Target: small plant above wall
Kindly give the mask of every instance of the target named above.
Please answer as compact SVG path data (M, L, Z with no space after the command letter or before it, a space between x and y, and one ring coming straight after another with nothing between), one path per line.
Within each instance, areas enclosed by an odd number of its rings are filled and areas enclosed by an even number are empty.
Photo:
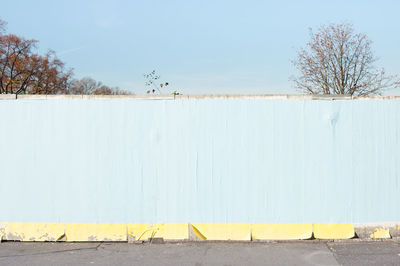
M143 75L146 80L145 84L148 89L147 89L146 93L149 94L169 94L162 91L162 90L166 90L166 87L170 85L169 84L168 82L163 82L159 83L160 81L160 75L157 74L155 70L152 71L152 72ZM181 95L180 93L175 90L175 91L170 94L174 95Z

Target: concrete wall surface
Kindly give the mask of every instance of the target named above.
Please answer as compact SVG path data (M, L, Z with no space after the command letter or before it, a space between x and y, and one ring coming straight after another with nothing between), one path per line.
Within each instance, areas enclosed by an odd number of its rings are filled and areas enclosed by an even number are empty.
M400 221L400 100L300 100L286 100L262 98L190 98L150 99L118 98L90 99L57 98L44 100L27 98L0 101L0 194L2 198L0 221L17 222L127 223L237 223L356 223Z

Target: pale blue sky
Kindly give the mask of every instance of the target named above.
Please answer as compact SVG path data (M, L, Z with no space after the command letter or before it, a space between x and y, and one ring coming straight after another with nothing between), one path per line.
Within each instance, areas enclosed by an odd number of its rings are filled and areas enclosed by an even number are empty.
M395 0L333 1L312 0L304 1L255 1L211 0L195 1L124 1L120 0L106 1L79 1L73 0L65 1L43 0L27 1L2 1L0 18L8 22L8 31L25 37L39 40L40 51L44 52L48 49L53 49L66 64L74 69L75 78L90 76L110 86L119 86L141 94L145 92L143 74L154 69L177 90L185 94L194 93L290 93L296 92L288 77L297 73L289 61L294 58L297 50L305 44L308 38L308 28L330 23L350 22L355 25L356 30L367 34L374 42L373 46L375 53L380 59L376 64L385 68L388 73L400 74L400 1ZM388 94L400 94L399 89Z

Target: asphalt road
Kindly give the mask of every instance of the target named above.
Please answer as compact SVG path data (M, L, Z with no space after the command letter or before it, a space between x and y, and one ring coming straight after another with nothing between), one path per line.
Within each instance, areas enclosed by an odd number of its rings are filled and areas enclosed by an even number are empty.
M153 244L101 243L30 243L8 242L0 243L0 265L192 265L196 266L205 265L363 265L400 265L400 242L396 239L386 241L354 241L336 242L306 241L279 243L259 243L197 242Z

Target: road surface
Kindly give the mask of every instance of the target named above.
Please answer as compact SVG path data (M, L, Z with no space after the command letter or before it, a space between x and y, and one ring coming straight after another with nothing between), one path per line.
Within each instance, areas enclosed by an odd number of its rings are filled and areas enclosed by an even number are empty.
M364 241L350 240L341 242L323 241L307 241L258 243L254 242L199 242L165 243L158 244L150 243L139 244L117 243L34 243L6 242L0 243L0 265L191 265L195 266L206 265L363 265L400 265L400 240L374 241Z

